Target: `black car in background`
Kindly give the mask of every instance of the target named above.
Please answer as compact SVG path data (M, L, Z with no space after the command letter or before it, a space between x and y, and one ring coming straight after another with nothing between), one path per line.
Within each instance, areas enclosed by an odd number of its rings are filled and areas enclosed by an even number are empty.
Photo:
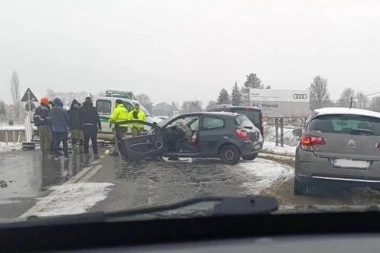
M259 129L263 137L264 137L264 133L263 120L262 113L260 109L256 107L242 106L222 105L220 105L213 109L212 109L208 111L220 112L224 111L225 112L230 112L242 114L246 115L251 122Z
M205 158L220 158L225 164L235 164L239 162L241 158L248 160L254 160L262 148L263 139L261 133L245 115L225 112L201 112L197 113L192 113L175 116L157 123L138 122L152 128L146 135L130 138L124 138L118 143L123 159L127 161L134 161L157 157L164 157L177 158L182 157ZM180 121L186 125L191 131L190 141L178 125Z

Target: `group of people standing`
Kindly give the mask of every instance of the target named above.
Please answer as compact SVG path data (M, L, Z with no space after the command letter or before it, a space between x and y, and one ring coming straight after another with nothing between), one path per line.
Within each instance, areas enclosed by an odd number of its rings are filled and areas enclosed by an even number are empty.
M85 155L89 157L89 141L91 140L94 156L95 159L99 158L97 140L97 136L98 130L101 131L101 125L99 116L97 110L93 105L90 97L87 96L82 106L78 101L74 99L69 110L67 111L63 108L63 104L60 98L55 98L50 102L48 98L44 97L40 101L40 106L36 108L34 116L34 123L38 129L40 140L41 151L43 157L61 156L59 149L60 144L62 143L63 149L63 155L65 159L69 159L68 150L68 133L70 130L71 134L72 144L82 146L84 151Z
M82 147L86 156L89 157L89 141L91 140L95 160L99 158L97 140L97 133L102 130L100 119L97 109L93 105L91 97L86 97L82 106L75 98L72 102L70 109L66 111L60 98L55 98L50 102L48 98L44 97L40 101L40 106L36 108L34 116L34 123L38 129L40 140L41 151L43 157L61 156L59 149L61 142L63 147L63 155L65 159L69 159L68 150L68 133L70 130L72 145ZM134 109L129 112L121 99L116 99L116 106L109 119L110 127L114 124L115 151L110 154L113 156L119 156L118 140L126 137L129 127L133 138L139 136L144 128L144 124L134 123L129 124L120 122L134 120L146 121L146 114L141 110L138 103L134 103Z
M141 135L143 128L144 130L144 125L137 123L127 124L122 122L130 120L136 120L145 121L146 117L145 113L141 110L138 103L134 103L134 109L129 112L125 106L122 100L117 99L115 108L110 117L109 121L110 125L115 124L114 136L115 140L115 148L114 152L109 155L114 156L119 156L119 150L117 144L119 139L125 138L130 126L132 137L135 137Z

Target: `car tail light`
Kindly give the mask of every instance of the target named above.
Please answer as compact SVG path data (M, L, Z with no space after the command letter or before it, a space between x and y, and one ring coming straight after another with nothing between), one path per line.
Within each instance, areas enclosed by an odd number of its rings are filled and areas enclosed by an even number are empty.
M249 140L250 138L248 132L242 129L237 129L236 132L238 138L245 140Z
M300 142L301 148L307 151L311 151L314 149L311 147L318 145L325 145L326 143L324 139L324 138L316 136L312 136L306 135L301 137Z

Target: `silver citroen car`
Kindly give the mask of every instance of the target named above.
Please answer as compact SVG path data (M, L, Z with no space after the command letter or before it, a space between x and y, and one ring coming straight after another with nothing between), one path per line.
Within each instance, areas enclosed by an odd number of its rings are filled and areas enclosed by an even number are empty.
M295 159L295 169L294 192L297 195L307 194L310 186L318 185L319 187L323 183L343 184L354 187L365 186L371 186L375 188L379 188L380 182L380 113L367 110L348 108L324 108L322 109L317 109L309 121L304 132L300 129L293 130L293 134L299 137L299 142L296 150Z

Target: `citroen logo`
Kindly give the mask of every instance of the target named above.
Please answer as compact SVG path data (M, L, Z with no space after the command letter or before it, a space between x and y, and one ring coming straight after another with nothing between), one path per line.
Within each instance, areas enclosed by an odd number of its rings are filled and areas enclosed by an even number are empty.
M293 94L293 98L296 99L307 99L307 94Z
M349 148L356 148L356 144L354 140L350 139L352 140L349 140L346 147Z

